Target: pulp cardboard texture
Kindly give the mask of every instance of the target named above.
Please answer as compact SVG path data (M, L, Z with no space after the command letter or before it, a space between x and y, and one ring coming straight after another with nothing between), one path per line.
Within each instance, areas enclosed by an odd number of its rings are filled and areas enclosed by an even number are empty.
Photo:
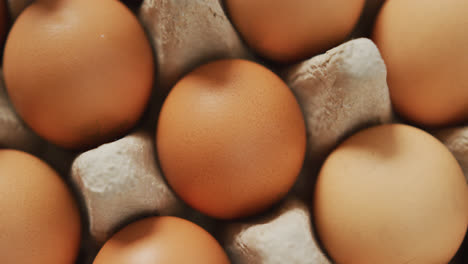
M45 160L61 174L75 192L82 209L85 229L82 248L78 264L89 264L102 244L117 230L131 221L147 215L174 215L186 218L200 225L214 235L224 247L233 264L332 264L321 249L314 232L309 205L312 191L312 186L321 163L331 150L345 138L363 128L384 123L397 122L393 114L386 79L386 68L377 48L370 39L362 38L351 40L322 54L290 66L276 68L277 72L289 86L295 95L302 109L306 121L308 140L307 152L304 169L290 195L267 212L255 217L233 221L216 221L194 211L180 201L167 184L158 165L155 149L155 127L162 96L186 73L205 62L223 58L243 58L255 60L230 22L220 0L145 0L136 12L152 43L157 63L155 90L149 109L149 125L141 125L122 138L83 152L68 151L52 145L41 139L30 130L16 113L10 102L2 81L0 87L0 146L27 151ZM468 177L468 127L461 127L443 129L433 132L453 153ZM369 0L362 19L352 36L368 36L372 20L381 4L382 0ZM31 0L8 0L11 20L14 20ZM451 264L467 263L463 249Z
M202 63L221 58L246 58L249 53L226 16L218 0L162 0L148 1L143 2L139 13L139 17L150 36L156 54L157 68L157 88L163 90L168 90L185 74Z
M290 197L282 203L280 207L275 210L271 213L253 220L239 221L226 225L222 237L223 244L227 252L231 258L232 264L247 264L262 263L275 264L292 263L315 264L330 264L330 262L320 249L311 225L312 221L310 212L306 204L294 197Z
M283 78L295 94L304 114L307 130L307 161L295 187L299 196L307 199L317 171L321 163L337 144L352 133L369 126L392 122L393 116L386 78L386 68L377 48L369 39L362 38L347 42L325 53L285 69L282 74Z
M220 2L216 0L144 0L137 15L148 34L154 50L156 65L156 80L148 116L149 122L148 126L153 127L161 104L164 96L179 79L199 65L216 59L237 58L250 58L251 55L225 14Z
M104 242L121 223L139 215L154 213L161 215L176 215L182 210L183 206L165 182L156 163L153 137L146 132L136 132L114 142L102 145L97 148L87 151L79 155L74 161L71 168L71 176L85 202L89 218L89 229L94 239L99 242Z

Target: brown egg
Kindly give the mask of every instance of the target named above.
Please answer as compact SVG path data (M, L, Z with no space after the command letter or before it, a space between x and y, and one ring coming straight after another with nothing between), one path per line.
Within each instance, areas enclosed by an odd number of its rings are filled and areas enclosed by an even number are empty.
M31 4L16 21L7 40L4 57L4 72L7 89L15 108L30 127L41 136L58 145L69 148L83 148L109 141L123 134L137 122L145 108L150 95L153 81L154 62L150 44L136 17L118 0L39 0Z
M385 125L365 130L354 135L337 148L327 159L321 170L316 187L314 206L315 226L323 245L337 264L384 264L407 263L415 264L448 263L454 255L462 242L468 225L468 186L461 169L454 157L443 144L422 130L404 125Z
M12 150L0 150L0 263L8 264L12 263L25 264L70 264L74 262L78 254L81 230L79 212L71 193L57 173L45 163L32 155L23 152Z
M365 0L330 0L326 1L294 0L287 1L281 0L225 0L226 6L233 23L249 45L262 56L278 62L291 62L306 59L312 56L325 51L345 40L356 24L364 6Z
M441 126L468 121L468 35L466 31L468 27L468 1L464 0L431 1L419 0L411 1L403 0L386 1L380 13L374 29L373 38L380 50L388 69L388 83L394 107L403 117L415 123L426 126Z
M207 64L196 69L177 83L168 96L162 108L157 130L157 149L162 169L169 183L181 198L194 208L213 217L229 219L251 215L266 209L285 195L293 185L303 163L306 140L305 126L302 114L295 97L283 81L273 73L259 64L242 60L223 60Z
M230 263L223 249L211 235L200 227L186 220L174 217L151 217L132 223L124 228L107 241L94 260L94 264L176 264L189 263L212 264L228 264Z

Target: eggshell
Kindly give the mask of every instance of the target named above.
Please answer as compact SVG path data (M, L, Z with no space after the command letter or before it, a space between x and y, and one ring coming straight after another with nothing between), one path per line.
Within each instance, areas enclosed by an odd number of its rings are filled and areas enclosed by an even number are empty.
M293 185L301 168L305 152L306 137L304 120L298 104L292 93L283 81L273 73L259 64L243 60L222 60L207 64L196 69L177 83L164 103L159 120L156 139L159 158L162 170L170 185L180 197L192 207L210 216L227 219L247 216L264 210L283 197Z
M37 158L26 153L14 150L0 150L0 234L0 263L40 263L69 264L74 263L78 253L81 229L78 209L70 192L57 173L46 164Z
M462 171L456 160L443 144L422 130L408 126L395 124L371 128L355 134L338 147L328 158L322 168L317 182L314 203L314 217L316 229L324 246L333 259L339 264L355 263L364 264L382 264L409 263L416 264L439 263L448 263L455 254L462 242L468 226L468 187Z
M111 238L102 248L95 259L94 264L128 264L191 263L216 264L228 264L230 263L222 248L212 236L200 227L184 219L172 217L151 217L133 223L125 227Z
M280 62L290 62L305 59L331 48L344 40L351 32L358 20L364 6L365 0L330 0L326 1L292 0L288 1L280 0L224 0L231 19L236 27L249 45L261 55L269 59Z
M443 126L468 121L468 46L468 35L466 31L468 24L468 1L464 0L430 1L418 0L414 1L398 0L386 1L381 11L374 29L373 38L381 52L388 69L388 82L394 107L403 117L416 124L427 126Z
M38 0L27 7L16 21L8 37L4 57L4 70L6 86L11 100L19 114L36 133L55 144L68 148L85 148L112 140L124 133L136 123L144 110L151 92L154 69L152 50L143 30L135 16L121 3L115 0L63 0Z

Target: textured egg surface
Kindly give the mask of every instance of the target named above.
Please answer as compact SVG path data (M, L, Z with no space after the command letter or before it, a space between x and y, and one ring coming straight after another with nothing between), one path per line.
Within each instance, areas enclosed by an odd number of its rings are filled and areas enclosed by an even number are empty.
M168 182L179 196L191 206L204 213L214 217L227 219L248 216L264 210L283 197L293 185L301 169L305 152L306 137L304 120L296 99L285 83L276 75L261 65L243 60L221 60L201 66L180 80L171 91L163 105L158 124L156 140L158 154L162 170Z

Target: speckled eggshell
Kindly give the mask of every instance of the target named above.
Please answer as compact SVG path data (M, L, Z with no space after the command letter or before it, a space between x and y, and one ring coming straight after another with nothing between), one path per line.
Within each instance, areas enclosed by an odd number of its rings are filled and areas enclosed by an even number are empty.
M381 10L374 28L373 39L380 50L388 70L388 81L392 102L396 111L408 120L418 125L430 127L442 127L468 121L468 36L467 32L468 24L468 1L464 0L429 1L421 0L392 0L386 2Z
M462 171L455 158L444 145L435 138L422 130L405 125L395 124L375 127L360 132L350 137L329 156L322 168L317 182L314 203L314 222L321 241L333 260L339 264L384 264L407 263L415 264L448 263L455 254L463 241L468 225L468 186Z
M22 118L39 135L57 145L68 148L82 149L110 141L120 136L137 123L144 110L150 95L153 81L154 65L151 47L143 29L134 15L121 2L114 0L38 0L29 5L16 21L8 37L4 55L4 74L7 89L12 102Z
M81 228L79 211L70 191L57 173L45 163L37 158L27 153L14 150L0 150L0 263L37 264L70 264L74 262L78 254L81 234Z
M365 0L329 0L325 1L299 0L225 0L225 4L230 17L234 24L245 40L253 49L261 55L271 60L279 62L291 62L306 59L333 47L344 41L351 32L356 24L364 7Z
M230 264L229 259L217 241L207 232L195 224L183 219L174 217L151 217L133 223L125 227L104 244L93 263L94 264L161 264L165 263L170 264L175 263Z
M203 65L187 75L172 89L162 108L158 124L156 140L158 154L162 170L168 182L177 194L192 207L212 217L227 219L243 217L261 212L282 198L292 187L301 169L305 152L306 136L304 120L296 99L285 83L275 74L261 65L244 60L222 60Z

